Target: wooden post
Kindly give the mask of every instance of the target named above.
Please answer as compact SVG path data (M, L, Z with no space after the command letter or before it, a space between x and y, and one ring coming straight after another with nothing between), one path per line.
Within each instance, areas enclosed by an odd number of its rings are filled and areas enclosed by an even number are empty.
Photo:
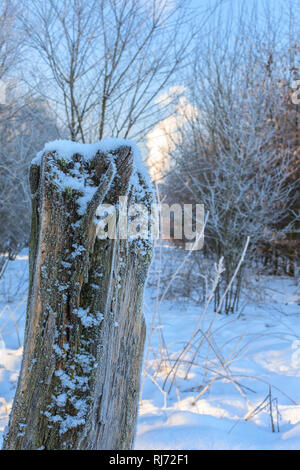
M33 162L30 177L33 204L30 249L30 280L23 360L14 402L4 441L4 449L131 449L134 440L139 394L140 373L145 336L145 324L142 312L143 290L152 254L151 240L99 239L96 235L95 217L98 206L103 202L116 205L120 196L128 195L128 204L139 203L150 209L152 193L145 177L135 164L134 146L126 143L105 151L99 142L100 148L72 143L66 158L62 145L46 147L40 162ZM94 147L94 155L89 155Z

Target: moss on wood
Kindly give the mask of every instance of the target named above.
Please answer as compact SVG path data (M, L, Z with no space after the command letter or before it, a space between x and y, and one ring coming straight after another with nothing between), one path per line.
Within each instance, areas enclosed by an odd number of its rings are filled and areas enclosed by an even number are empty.
M30 245L30 281L23 361L8 429L4 441L4 449L131 449L134 440L141 366L145 336L145 324L142 312L143 289L152 255L152 244L146 240L97 240L94 219L96 208L103 201L115 204L119 195L128 194L129 202L151 205L151 192L140 174L138 183L146 189L142 193L131 185L133 159L130 147L121 147L110 156L99 152L88 164L78 153L68 162L54 152L44 153L41 166L33 165L31 171L32 209L32 223ZM87 184L96 189L83 214L78 211L78 200L83 193L63 183L63 176L74 177L74 165L78 164Z

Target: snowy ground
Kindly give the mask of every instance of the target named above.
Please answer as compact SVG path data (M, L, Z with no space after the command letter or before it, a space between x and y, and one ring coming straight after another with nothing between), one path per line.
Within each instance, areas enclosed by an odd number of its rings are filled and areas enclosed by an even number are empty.
M171 366L190 337L202 311L202 306L185 301L164 301L158 306L155 299L153 286L146 291L145 311L148 327L148 337L151 343L145 354L142 394L136 443L136 449L300 449L300 287L295 280L279 278L264 278L259 281L259 292L264 285L264 295L248 301L240 315L216 316L209 310L200 323L201 331L209 331L186 378L187 361L180 363L170 394L166 393L170 385L171 374L164 391L162 387L164 380L171 370ZM0 282L0 444L11 406L21 359L25 317L28 260L25 251L15 261L10 262L4 277ZM197 340L185 359L192 359L199 344ZM195 398L207 387L200 399ZM212 326L207 330L210 321Z
M28 282L28 256L25 250L19 255L15 261L10 261L4 276L0 281L0 447L1 449L2 436L4 428L7 423L17 381L22 355L22 345L24 332Z

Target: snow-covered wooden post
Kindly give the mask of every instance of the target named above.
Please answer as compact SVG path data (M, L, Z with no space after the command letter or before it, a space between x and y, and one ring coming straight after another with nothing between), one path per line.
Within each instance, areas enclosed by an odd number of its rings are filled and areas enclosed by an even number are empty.
M30 249L30 283L23 360L9 424L4 441L4 449L130 449L133 444L138 404L140 373L145 335L145 326L142 310L143 290L152 253L151 239L129 239L118 237L114 239L102 239L96 236L97 209L101 203L117 205L120 196L127 196L129 204L142 204L150 210L152 194L147 178L138 162L138 152L133 142L108 139L95 144L85 145L62 141L47 144L43 152L32 163L30 176L33 204Z

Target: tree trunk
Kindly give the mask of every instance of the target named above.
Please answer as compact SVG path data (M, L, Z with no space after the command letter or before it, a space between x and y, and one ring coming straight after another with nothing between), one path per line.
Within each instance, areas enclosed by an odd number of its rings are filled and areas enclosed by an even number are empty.
M119 196L128 195L128 203L140 203L150 208L152 193L145 177L135 166L133 148L125 143L109 152L99 149L87 158L83 149L89 147L73 143L75 151L66 158L60 150L45 150L39 163L32 163L30 178L33 204L30 249L30 278L23 360L9 424L4 440L4 449L129 449L133 447L139 395L140 373L145 335L145 324L142 312L143 290L152 254L152 244L149 240L101 239L96 237L95 215L97 207L103 202L116 205Z

